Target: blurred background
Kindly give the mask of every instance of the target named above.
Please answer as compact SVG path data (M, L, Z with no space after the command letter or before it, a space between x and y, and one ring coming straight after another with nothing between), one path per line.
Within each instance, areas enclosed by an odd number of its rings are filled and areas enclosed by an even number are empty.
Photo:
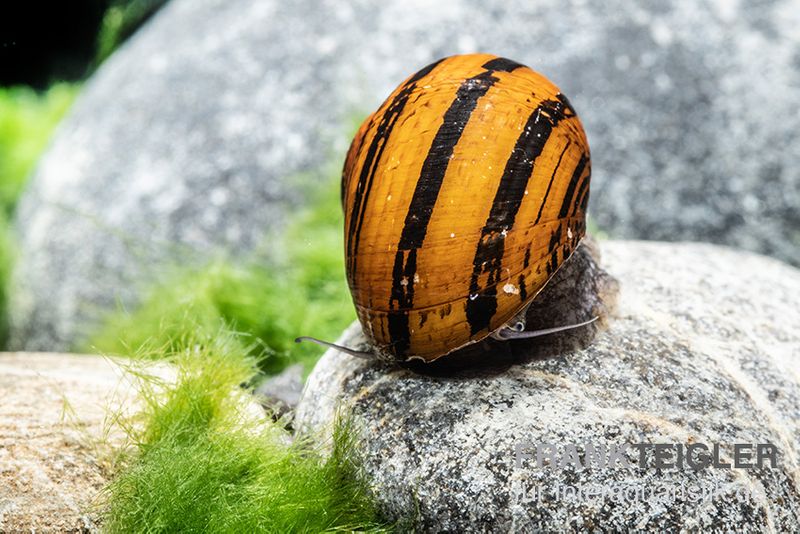
M796 0L747 2L715 1L543 0L536 2L489 0L395 1L89 0L65 5L17 4L2 18L0 44L0 347L15 349L129 352L147 344L176 345L188 330L213 336L220 328L241 331L243 348L264 357L264 370L273 373L298 360L308 368L320 353L316 347L295 346L291 341L299 333L332 339L355 317L343 276L338 179L345 151L355 128L403 78L437 58L458 53L486 52L509 57L547 75L570 98L586 128L592 150L591 228L603 238L704 241L741 248L800 266L800 6Z
M7 312L10 277L17 250L10 226L18 200L26 182L55 127L69 108L86 78L126 39L165 2L149 0L89 0L71 5L34 2L15 2L4 7L0 23L0 348L7 346L9 321Z

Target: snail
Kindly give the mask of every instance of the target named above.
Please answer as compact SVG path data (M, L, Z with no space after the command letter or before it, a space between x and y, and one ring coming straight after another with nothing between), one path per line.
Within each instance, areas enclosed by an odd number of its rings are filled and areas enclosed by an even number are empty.
M346 155L342 178L347 282L370 350L357 350L307 337L299 337L358 356L403 361L418 359L429 362L489 336L501 340L539 336L586 325L593 321L525 332L525 310L574 250L585 234L585 213L589 195L590 157L585 131L570 102L551 81L523 65L505 58L484 54L451 56L432 63L406 79L360 127Z

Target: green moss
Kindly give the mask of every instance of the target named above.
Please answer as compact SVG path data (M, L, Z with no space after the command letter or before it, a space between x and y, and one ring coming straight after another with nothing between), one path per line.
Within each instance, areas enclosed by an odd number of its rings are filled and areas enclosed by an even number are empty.
M10 217L20 193L40 154L47 144L54 128L69 108L80 86L67 84L56 84L42 94L26 87L0 88L0 208L6 216Z
M141 393L145 406L141 417L145 424L126 426L133 449L122 462L122 467L108 489L104 527L110 532L319 532L337 530L378 530L378 517L352 452L351 431L341 422L334 434L333 453L325 459L305 442L288 443L288 435L265 415L256 416L246 410L248 393L239 389L238 385L248 380L255 370L254 361L240 352L241 341L230 334L217 332L212 343L205 339L195 344L187 340L182 344L200 347L173 354L163 348L154 351L175 364L178 376L175 386L162 387L161 381L140 373Z
M110 315L103 326L84 348L108 353L131 354L148 344L167 346L174 351L182 350L186 339L210 343L221 329L242 332L241 342L249 346L249 354L261 358L261 368L268 373L278 372L290 363L302 362L309 371L323 350L313 343L295 344L294 339L301 334L334 340L356 316L345 280L338 181L331 181L315 194L308 209L298 215L284 234L282 241L269 244L273 254L282 256L269 261L217 259L198 269L176 269L148 292L141 305L133 311L120 310Z
M95 62L98 65L106 59L128 38L158 10L165 4L167 0L116 0L105 12L97 40L97 51Z

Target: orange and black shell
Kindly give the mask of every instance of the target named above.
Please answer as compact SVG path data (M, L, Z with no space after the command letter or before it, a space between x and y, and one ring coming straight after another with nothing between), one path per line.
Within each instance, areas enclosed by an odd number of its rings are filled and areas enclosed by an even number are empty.
M585 213L589 195L590 169L589 146L581 123L566 97L548 79L519 63L493 55L476 54L449 57L430 64L404 81L360 127L348 152L343 172L342 198L345 215L346 272L357 313L366 335L379 355L401 360L416 358L430 361L483 338L505 325L527 306L577 246L585 231Z

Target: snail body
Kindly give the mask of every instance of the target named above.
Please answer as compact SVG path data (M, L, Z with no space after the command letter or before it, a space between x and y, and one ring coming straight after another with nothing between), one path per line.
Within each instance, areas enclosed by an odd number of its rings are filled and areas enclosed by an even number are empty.
M500 340L524 336L524 312L540 290L570 256L585 233L585 213L589 195L590 157L585 132L569 101L549 79L516 62L491 55L477 54L449 57L430 64L404 81L360 127L347 153L342 181L347 279L359 319L375 356L403 361L414 358L430 361L491 335ZM576 326L550 328L546 333Z

